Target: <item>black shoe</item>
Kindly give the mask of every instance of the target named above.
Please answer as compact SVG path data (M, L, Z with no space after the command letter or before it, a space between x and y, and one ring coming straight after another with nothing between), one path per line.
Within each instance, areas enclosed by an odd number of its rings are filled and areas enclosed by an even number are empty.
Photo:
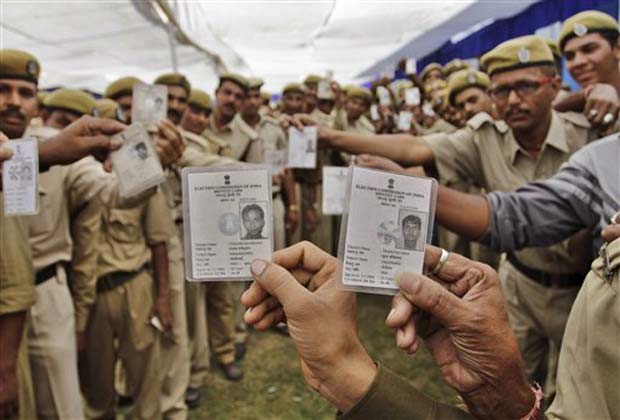
M241 368L237 364L233 362L228 364L221 364L220 366L226 378L231 381L237 381L241 380L243 376L243 372Z
M200 406L202 398L202 394L201 390L197 388L193 388L189 387L186 391L185 398L185 402L187 406L190 410L194 409Z
M235 343L235 361L239 361L243 359L245 357L246 353L246 347L245 343L241 342L237 342L239 343Z

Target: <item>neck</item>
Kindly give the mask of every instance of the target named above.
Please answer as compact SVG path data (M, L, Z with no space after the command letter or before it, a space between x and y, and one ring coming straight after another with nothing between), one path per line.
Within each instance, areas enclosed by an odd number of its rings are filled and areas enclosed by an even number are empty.
M242 114L242 117L245 122L252 127L256 126L260 121L260 116L257 112L255 113L246 113Z
M232 117L228 117L222 114L219 108L215 113L215 120L216 128L220 129L224 127L226 125L231 122L234 117L234 114Z
M550 128L552 116L551 112L549 112L546 118L534 127L522 130L512 130L516 140L522 148L529 152L538 152L540 149L547 135Z
M349 124L353 125L359 119L359 115L358 117L353 117L347 114L347 120Z
M608 81L608 83L612 85L616 90L616 91L620 93L620 70L613 72L613 73Z

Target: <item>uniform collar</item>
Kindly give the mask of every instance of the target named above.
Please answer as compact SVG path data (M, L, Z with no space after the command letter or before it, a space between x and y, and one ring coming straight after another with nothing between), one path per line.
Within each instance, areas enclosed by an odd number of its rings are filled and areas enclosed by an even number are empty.
M569 147L566 141L566 134L564 131L561 119L554 110L552 112L551 123L542 146L541 155L544 153L547 147L551 147L564 153L570 153ZM514 137L514 133L510 130L511 141L509 143L509 159L513 165L519 152L528 157L529 155L526 150L522 148L518 142Z
M236 114L234 118L228 123L220 129L219 130L217 124L216 126L215 112L213 112L210 117L210 126L213 132L216 133L230 132L233 131L232 126L238 114Z

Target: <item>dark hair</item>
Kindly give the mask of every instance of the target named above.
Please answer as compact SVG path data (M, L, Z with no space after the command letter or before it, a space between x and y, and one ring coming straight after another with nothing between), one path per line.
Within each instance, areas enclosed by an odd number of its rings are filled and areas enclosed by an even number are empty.
M262 207L257 204L251 204L249 205L248 205L242 209L242 219L245 219L249 212L253 210L259 212L261 216L262 220L263 219L265 218L265 214L263 209L262 208Z
M418 226L419 227L421 227L421 219L417 215L411 214L409 215L408 215L404 218L403 219L401 223L401 227L404 227L405 223L412 223Z

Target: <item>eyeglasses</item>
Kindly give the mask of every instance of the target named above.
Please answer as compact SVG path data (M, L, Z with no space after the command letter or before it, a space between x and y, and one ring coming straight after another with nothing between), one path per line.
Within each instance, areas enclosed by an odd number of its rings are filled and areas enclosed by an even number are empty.
M508 99L511 91L513 91L522 99L537 92L544 85L551 82L555 78L549 77L539 78L537 81L520 81L511 85L504 85L493 88L490 91L492 98L496 101L504 101Z

